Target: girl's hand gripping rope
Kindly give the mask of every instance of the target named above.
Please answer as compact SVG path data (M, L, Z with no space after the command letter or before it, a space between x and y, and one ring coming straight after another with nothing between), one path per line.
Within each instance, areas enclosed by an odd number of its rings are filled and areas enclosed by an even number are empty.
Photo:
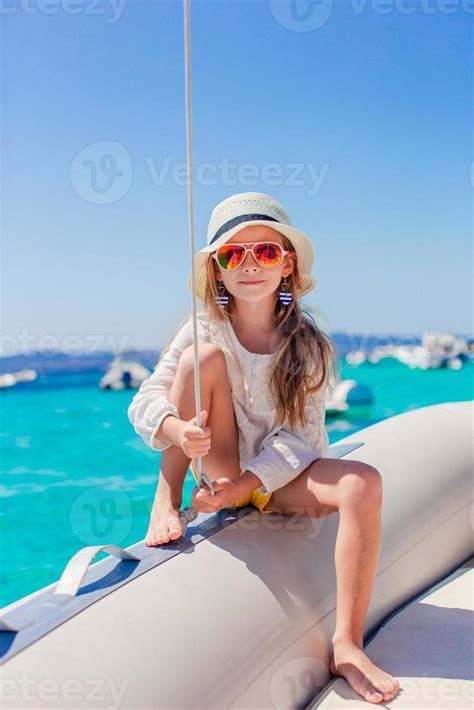
M197 500L196 495L205 490L205 497L216 496L215 485L216 482L213 483L204 472L201 472L201 488L195 487L192 494L192 502L191 507L187 507L180 511L179 515L183 530L183 535L185 534L188 523L194 520L199 512L211 512L215 509L204 510L201 499ZM227 479L219 479L223 481Z

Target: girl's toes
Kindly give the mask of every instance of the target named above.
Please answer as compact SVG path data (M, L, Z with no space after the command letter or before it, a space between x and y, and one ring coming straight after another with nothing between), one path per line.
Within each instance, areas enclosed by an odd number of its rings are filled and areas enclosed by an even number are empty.
M362 681L361 683L353 686L356 691L366 700L370 702L378 703L384 700L383 694L371 680L366 676L361 679Z
M379 686L382 691L383 688L384 693L392 698L398 691L399 687L399 683L393 677L389 677L384 679ZM385 699L389 699L387 696Z
M398 688L393 684L390 684L390 686L388 690L387 691L390 695L390 697L394 697L397 693L398 692Z
M392 687L389 681L387 680L382 680L377 683L377 686L380 692L384 694L384 699L387 700L393 693L394 692Z
M378 691L375 687L372 686L372 689L369 689L364 692L364 696L367 701L374 703L378 703L382 702L384 698L382 693Z
M384 695L384 700L387 701L388 701L394 698L396 694L396 691L392 689L388 690L381 691Z

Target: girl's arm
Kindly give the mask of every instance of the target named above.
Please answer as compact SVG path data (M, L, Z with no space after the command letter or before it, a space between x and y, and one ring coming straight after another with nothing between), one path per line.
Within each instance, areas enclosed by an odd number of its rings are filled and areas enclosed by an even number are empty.
M127 413L129 419L137 434L139 434L145 443L155 451L161 451L172 445L171 441L157 439L156 435L165 417L172 415L179 418L178 408L168 400L168 395L175 377L179 359L184 349L193 343L193 336L192 317L183 325L161 358L153 373L142 384L130 403Z

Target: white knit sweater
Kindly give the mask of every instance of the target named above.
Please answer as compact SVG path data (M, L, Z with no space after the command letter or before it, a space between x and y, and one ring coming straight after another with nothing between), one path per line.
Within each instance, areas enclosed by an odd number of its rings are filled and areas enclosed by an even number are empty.
M198 341L215 343L225 355L237 424L239 429L239 455L242 471L249 470L255 473L264 484L258 489L264 493L276 490L295 478L314 460L328 455L329 441L325 426L325 391L309 397L306 407L307 426L290 429L288 422L283 426L276 424L276 408L269 384L274 353L262 354L249 352L241 345L229 320L218 321L205 312L197 313ZM170 446L169 442L156 439L155 435L165 417L170 414L179 417L178 409L168 398L181 353L193 343L193 328L191 316L179 330L154 371L142 384L128 408L128 416L135 430L149 447L160 452Z

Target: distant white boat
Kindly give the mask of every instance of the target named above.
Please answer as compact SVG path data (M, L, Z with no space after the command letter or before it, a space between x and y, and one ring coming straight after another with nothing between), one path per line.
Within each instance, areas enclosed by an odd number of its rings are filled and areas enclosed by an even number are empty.
M458 370L462 368L464 362L469 359L468 348L466 340L447 333L431 333L425 332L422 337L422 344L409 348L405 347L399 348L398 359L403 363L412 368L419 368L423 369L436 368L446 368Z
M363 364L368 358L368 353L362 350L356 350L347 353L346 357L346 361L350 364L356 366Z
M37 372L33 369L25 369L17 372L13 373L17 381L21 382L25 382L34 381L37 377Z
M150 376L150 371L140 363L136 361L128 361L121 358L121 356L116 356L110 365L106 373L101 379L98 386L102 389L122 390L127 389L138 388L146 378Z
M6 373L1 375L0 376L0 388L5 388L13 386L17 384L17 380L13 373Z
M37 372L32 369L26 369L11 373L7 373L0 375L0 388L4 388L11 387L15 385L19 382L26 382L35 380L37 377Z
M366 407L372 404L373 400L373 396L371 390L366 386L352 379L338 381L331 393L326 396L326 414L332 415L344 412L353 411L358 408Z
M369 352L362 350L355 350L347 353L346 359L349 364L356 366L366 362L377 364L384 358L394 358L411 368L427 369L434 368L446 368L456 370L461 369L465 362L472 360L472 350L465 339L448 333L434 333L424 332L422 336L422 343L418 345L387 345L375 347Z

